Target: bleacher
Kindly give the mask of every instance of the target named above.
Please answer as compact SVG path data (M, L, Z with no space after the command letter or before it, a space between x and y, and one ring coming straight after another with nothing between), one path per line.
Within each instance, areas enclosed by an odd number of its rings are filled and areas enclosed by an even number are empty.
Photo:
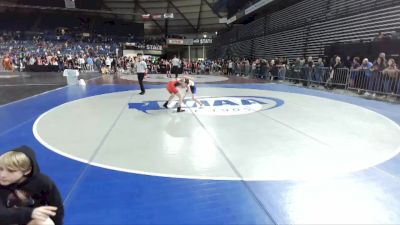
M267 34L276 31L281 31L284 29L293 28L303 26L308 22L321 20L324 16L326 12L327 6L327 1L315 0L307 0L300 2L280 11L273 13L268 17L267 28Z
M263 35L264 35L265 19L266 18L262 17L240 28L238 32L238 36L239 40L241 40L253 37L257 37Z
M305 32L305 28L298 28L292 30L280 32L265 36L264 43L265 41L265 54L261 57L265 58L284 57L290 56L294 58L299 57L304 47Z
M351 0L353 1L345 0L333 0L335 1L330 1L329 8L328 12L327 10L327 15L328 13L330 19L335 18L342 16L345 16L356 13L356 14L370 11L382 8L389 7L399 2L396 0L357 0L359 1Z
M235 43L231 45L231 49L232 53L231 56L237 58L250 58L251 56L251 50L250 52L251 46L251 41L247 40L249 41L246 41ZM240 52L244 54L238 55L240 54L236 54Z
M313 24L310 31L306 55L320 55L325 46L338 42L342 42L371 41L376 37L379 32L389 33L392 32L400 27L400 17L398 16L400 12L400 5L368 12L337 19L327 21Z
M376 37L379 32L390 33L400 27L400 1L396 0L325 0L305 0L279 11L259 18L251 23L238 28L234 28L216 38L212 48L222 49L223 44L231 46L223 49L232 49L231 55L244 56L250 51L250 56L256 58L260 57L265 58L269 58L283 56L291 59L306 55L316 57L323 54L325 46L338 42L370 41ZM211 49L209 54L213 57L218 58L225 52Z

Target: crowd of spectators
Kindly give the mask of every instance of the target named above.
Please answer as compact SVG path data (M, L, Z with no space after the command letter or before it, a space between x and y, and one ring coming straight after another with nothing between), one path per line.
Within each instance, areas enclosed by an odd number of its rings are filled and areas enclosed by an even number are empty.
M352 88L365 91L360 91L367 95L371 93L379 93L400 94L399 70L394 58L386 59L386 54L382 53L372 61L366 58L362 59L357 56L353 57L347 56L344 60L339 56L334 56L329 59L312 57L291 59L283 58L266 59L258 58L254 59L238 58L208 60L180 59L180 73L191 74L208 74L213 73L231 76L244 76L257 79L274 80L287 80L297 83L301 83L305 86L314 85L322 85L328 88ZM42 36L33 36L29 39L20 37L17 33L0 36L0 55L2 59L1 66L7 70L23 70L27 67L34 65L43 66L56 66L60 72L66 68L72 68L89 71L97 71L104 74L127 73L135 73L136 57L118 56L118 49L122 49L124 43L118 42L106 37L94 39L69 40L65 41L48 40ZM149 73L171 74L172 63L170 59L161 59L154 57L146 58ZM163 39L150 39L140 43L135 43L135 47L155 46L153 50L160 50Z
M244 58L228 59L220 59L211 62L211 69L225 75L244 76L257 79L276 80L288 80L295 83L300 83L305 86L322 86L328 89L341 88L348 88L357 90L359 94L370 95L376 95L376 93L398 95L400 95L400 71L394 58L387 59L385 53L380 53L376 59L372 60L365 58L361 60L358 56L352 57L348 56L343 61L341 57L335 55L329 59L321 58L316 59L312 57L289 60L285 58L277 58L269 60L257 58L252 60Z
M82 36L72 38L67 35L51 35L46 33L39 35L22 36L20 32L4 32L0 37L0 57L2 60L1 65L3 69L12 71L17 70L22 71L31 66L49 66L58 67L58 71L62 71L66 68L74 68L94 71L97 69L101 72L101 68L106 66L107 63L115 61L115 64L126 59L116 57L122 53L123 46L127 43L126 40L116 41L115 38L102 36L86 37ZM149 39L142 42L130 42L137 46L147 50L158 50L162 49L164 39Z

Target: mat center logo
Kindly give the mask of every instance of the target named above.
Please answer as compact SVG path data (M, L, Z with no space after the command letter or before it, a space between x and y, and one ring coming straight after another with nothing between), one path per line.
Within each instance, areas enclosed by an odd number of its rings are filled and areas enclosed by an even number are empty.
M284 103L284 101L280 99L270 97L254 96L230 96L228 97L198 97L199 101L204 105L201 108L198 103L197 103L191 99L184 100L183 108L189 113L195 113L201 115L223 116L236 115L241 115L253 113L260 111L268 110L276 108L282 106ZM152 114L150 113L155 111L166 110L163 106L165 101L157 100L152 101L148 101L133 103L129 103L129 109L137 110L147 114ZM176 101L169 103L169 108L173 108L176 107L177 103Z

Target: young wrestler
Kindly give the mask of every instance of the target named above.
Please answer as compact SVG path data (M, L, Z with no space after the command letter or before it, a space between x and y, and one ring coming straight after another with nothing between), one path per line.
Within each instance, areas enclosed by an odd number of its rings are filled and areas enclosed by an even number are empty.
M191 94L192 100L193 100L201 107L203 107L203 104L196 98L195 97L196 91L197 93L197 88L193 79L187 76L184 76L184 81L187 85L187 89L183 97L183 100L187 94Z
M163 106L168 109L168 105L171 100L176 96L178 96L179 99L178 102L177 112L183 112L186 110L182 110L181 107L183 98L179 91L178 87L185 87L188 85L185 83L181 81L183 80L174 80L176 81L171 81L167 83L167 90L170 94L170 95L169 99L165 102Z

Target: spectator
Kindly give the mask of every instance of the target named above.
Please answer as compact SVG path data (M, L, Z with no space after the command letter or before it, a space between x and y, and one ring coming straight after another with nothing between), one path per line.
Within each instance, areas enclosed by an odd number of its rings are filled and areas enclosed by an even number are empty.
M2 64L4 69L10 71L14 71L13 64L12 65L12 60L8 54L3 58L3 60Z
M93 59L89 56L88 56L86 60L86 61L88 68L89 71L93 71L94 69L93 65L94 65Z
M228 66L228 75L232 75L233 73L233 62L230 60L229 59Z
M33 150L26 146L22 146L7 152L0 156L0 224L49 224L62 225L63 221L64 213L62 200L59 192L53 181L47 176L41 173Z
M388 60L388 64L387 68L383 70L383 88L385 93L390 93L394 94L397 87L396 82L398 82L399 76L399 71L396 64L394 58L393 60L392 58Z
M364 58L359 68L360 72L359 76L358 76L360 79L359 84L360 82L360 88L365 89L369 89L369 85L371 81L372 74L372 70L373 64L370 62L369 62L368 58ZM370 95L370 93L366 91L364 95ZM360 89L359 92L360 93L361 93Z
M108 55L105 61L106 68L107 68L109 72L111 69L111 65L112 61Z
M396 29L392 36L392 40L393 39L397 40L400 39L400 29Z
M379 41L383 39L384 38L384 34L381 30L381 33L380 31L374 40L375 41Z
M312 71L314 67L314 63L312 57L308 57L307 60L307 61L304 66L304 73L301 73L304 75L303 80L303 86L308 86L311 80L311 77Z
M344 84L344 79L343 81L344 75L344 74L339 70L343 68L343 65L339 56L336 56L335 60L335 64L329 69L331 69L330 76L327 81L325 87L329 89L332 89L338 86L339 85Z
M382 90L382 73L386 66L384 55L381 53L380 55L373 65L372 70L372 75L369 82L369 90L374 92L373 96L374 94L374 97L376 93L374 93Z
M349 82L349 86L352 87L359 86L357 81L359 81L360 80L358 76L359 75L359 71L356 71L359 69L360 65L360 58L358 57L354 57L353 60L351 67L350 66L351 72Z
M323 81L323 75L324 69L323 71L324 65L323 60L322 58L318 58L318 60L314 67L314 79L313 77L314 81L318 84L322 82L320 81Z

